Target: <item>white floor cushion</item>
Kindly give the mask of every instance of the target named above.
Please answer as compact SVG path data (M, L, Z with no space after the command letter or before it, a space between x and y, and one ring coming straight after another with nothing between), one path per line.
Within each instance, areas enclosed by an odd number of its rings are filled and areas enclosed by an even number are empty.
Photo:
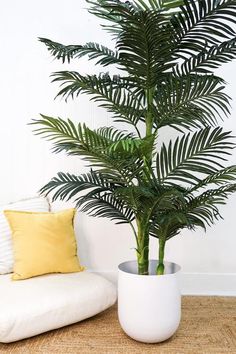
M25 280L16 281L12 281L9 275L0 275L0 342L8 343L39 334L52 329L59 328L77 322L95 315L113 305L116 300L116 290L114 285L102 277L87 271L78 273L46 275Z

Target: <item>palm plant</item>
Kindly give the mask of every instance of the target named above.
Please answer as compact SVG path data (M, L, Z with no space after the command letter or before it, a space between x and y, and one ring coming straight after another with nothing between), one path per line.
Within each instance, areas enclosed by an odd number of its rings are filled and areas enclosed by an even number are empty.
M128 129L121 131L112 126L92 130L84 124L77 124L69 120L44 116L32 121L34 132L52 141L55 154L64 150L68 155L77 155L89 162L90 172L78 176L61 172L40 190L45 195L53 192L53 199L74 200L77 208L92 216L109 218L119 224L125 223L130 225L136 239L137 262L139 274L148 274L149 246L150 236L159 239L159 261L156 274L164 274L164 253L166 241L175 236L184 228L194 229L198 227L205 228L221 217L218 207L225 202L228 196L236 190L236 166L224 166L234 146L230 132L224 132L218 125L218 120L229 114L230 99L224 91L225 81L216 75L214 70L223 64L229 62L236 57L236 37L232 25L236 23L236 0L134 0L130 1L112 0L86 0L90 7L89 11L105 21L104 27L112 36L115 41L115 50L93 42L82 45L64 45L44 38L40 38L54 57L64 62L86 56L102 67L116 66L118 74L83 75L74 71L60 71L52 74L53 81L62 84L58 96L75 98L82 93L91 94L91 99L111 113L114 122L122 122ZM164 143L160 142L163 126L176 130L176 138Z

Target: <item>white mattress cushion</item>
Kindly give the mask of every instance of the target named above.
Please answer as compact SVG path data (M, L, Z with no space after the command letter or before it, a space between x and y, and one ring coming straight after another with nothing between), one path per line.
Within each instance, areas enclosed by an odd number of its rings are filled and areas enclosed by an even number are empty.
M46 275L25 280L16 281L12 281L9 275L0 275L0 342L8 343L32 336L57 328L77 322L95 315L113 305L116 300L116 289L114 285L99 275L86 271L78 273Z
M13 255L12 242L11 231L9 225L5 216L3 212L5 210L17 210L39 212L45 212L49 211L49 204L45 198L41 197L36 197L34 198L26 199L18 201L19 202L12 203L5 205L0 205L0 274L5 274L13 272Z

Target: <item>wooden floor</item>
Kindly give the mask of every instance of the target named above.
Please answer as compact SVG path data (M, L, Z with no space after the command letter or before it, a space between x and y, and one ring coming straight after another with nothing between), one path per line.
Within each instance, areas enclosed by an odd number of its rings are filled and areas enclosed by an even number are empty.
M0 344L0 354L12 353L31 354L41 353L42 354L52 354L56 353L65 354L125 354L129 353L134 354L158 353L163 354L236 354L236 297L183 297L182 314L182 320L178 332L169 340L159 344L145 344L136 342L126 336L120 328L117 317L116 306L92 318L76 324L28 339L10 344Z

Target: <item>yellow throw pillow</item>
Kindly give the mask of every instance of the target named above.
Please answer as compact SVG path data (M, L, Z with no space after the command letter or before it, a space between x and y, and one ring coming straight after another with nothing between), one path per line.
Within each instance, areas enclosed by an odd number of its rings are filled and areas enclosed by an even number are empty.
M73 224L75 209L70 209L54 213L46 212L30 212L7 210L4 213L9 223L12 232L14 261L14 272L11 279L15 280L26 279L31 277L49 273L63 273L78 272L85 269L81 266L77 257L77 250Z

